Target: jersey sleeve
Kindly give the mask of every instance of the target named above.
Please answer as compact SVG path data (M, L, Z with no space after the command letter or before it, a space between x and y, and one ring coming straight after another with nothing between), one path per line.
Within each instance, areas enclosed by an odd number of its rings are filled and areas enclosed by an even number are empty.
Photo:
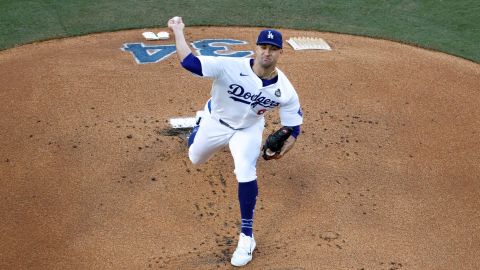
M224 68L224 64L221 57L209 56L197 56L201 63L202 71L202 73L204 77L217 78L223 73Z
M201 63L199 59L191 53L181 62L182 67L183 67L187 70L199 76L203 76Z
M279 111L280 115L281 124L284 126L297 126L302 124L303 122L303 114L300 105L299 99L297 93L294 91L292 95L289 100L285 103L280 105Z

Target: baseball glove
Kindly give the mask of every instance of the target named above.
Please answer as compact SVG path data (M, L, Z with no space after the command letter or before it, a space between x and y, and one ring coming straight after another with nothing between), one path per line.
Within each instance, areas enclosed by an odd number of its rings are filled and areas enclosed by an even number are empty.
M268 136L262 148L263 156L265 160L277 159L281 157L280 153L285 143L285 142L290 136L293 130L292 128L288 127L283 127Z

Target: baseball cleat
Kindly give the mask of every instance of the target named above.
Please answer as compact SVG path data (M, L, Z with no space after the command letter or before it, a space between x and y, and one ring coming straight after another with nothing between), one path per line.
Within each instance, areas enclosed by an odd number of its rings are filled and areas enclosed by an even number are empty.
M240 236L237 247L231 259L231 264L234 266L243 266L250 262L252 259L252 254L256 246L256 243L253 236L251 237L247 236L243 233L241 233Z

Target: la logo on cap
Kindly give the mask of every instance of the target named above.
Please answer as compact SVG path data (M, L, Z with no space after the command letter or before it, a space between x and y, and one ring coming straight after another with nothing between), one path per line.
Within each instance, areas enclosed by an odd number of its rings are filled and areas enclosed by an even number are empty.
M266 36L270 39L273 39L274 37L274 36L271 31L268 31L268 36Z

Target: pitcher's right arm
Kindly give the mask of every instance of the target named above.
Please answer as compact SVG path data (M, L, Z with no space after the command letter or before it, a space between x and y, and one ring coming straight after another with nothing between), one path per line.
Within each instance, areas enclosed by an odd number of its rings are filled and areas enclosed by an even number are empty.
M175 41L177 54L180 61L181 63L189 54L193 53L192 52L186 40L184 35L184 31L185 25L181 17L173 17L175 18L171 18L168 22L168 27L172 30L175 37Z

